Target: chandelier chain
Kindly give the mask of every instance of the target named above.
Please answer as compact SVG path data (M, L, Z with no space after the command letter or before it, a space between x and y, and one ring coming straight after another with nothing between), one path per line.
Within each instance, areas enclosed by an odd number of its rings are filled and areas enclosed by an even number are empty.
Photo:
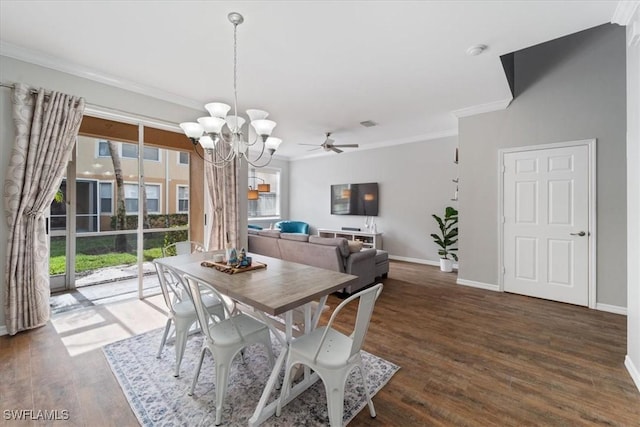
M238 24L234 24L234 80L233 78L234 84L234 114L237 118L238 115L237 108L238 103L237 88L237 28Z

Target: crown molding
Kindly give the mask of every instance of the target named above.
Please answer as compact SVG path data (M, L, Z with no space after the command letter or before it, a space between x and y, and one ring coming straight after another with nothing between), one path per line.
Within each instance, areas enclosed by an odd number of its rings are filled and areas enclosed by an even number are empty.
M458 118L465 117L488 112L503 110L507 108L513 99L512 97L506 99L495 101L489 103L481 104L461 109L455 110L451 112L454 116Z
M640 1L633 1L623 0L618 2L617 6L611 19L611 23L617 24L622 26L626 26L630 23L632 19L634 14L640 5Z
M103 84L151 97L179 105L199 110L203 110L202 103L192 99L184 97L159 89L141 84L115 76L106 74L100 71L75 63L61 59L40 51L32 50L0 40L0 55L13 58L18 60L80 77Z
M376 149L406 144L426 141L455 136L458 136L458 128L452 129L404 138L397 139L376 143L361 145L357 150L341 153L342 154L351 154L367 150ZM323 152L322 153L291 157L288 159L291 161L303 160L312 158L321 157L331 154L332 153Z

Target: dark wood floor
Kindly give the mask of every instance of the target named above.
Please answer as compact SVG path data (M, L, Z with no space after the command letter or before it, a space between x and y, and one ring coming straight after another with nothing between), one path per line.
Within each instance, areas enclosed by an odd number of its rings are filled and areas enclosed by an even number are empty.
M374 398L378 417L372 420L364 409L350 425L392 426L640 426L640 395L623 365L626 349L626 317L554 302L455 285L455 274L441 272L435 267L393 262L383 293L377 303L365 345L366 350L396 363L402 368ZM67 409L71 418L63 425L112 426L133 426L137 423L99 348L71 357L53 326L48 326L10 338L0 336L0 409ZM341 301L332 296L329 302L333 308ZM354 315L347 310L346 317Z

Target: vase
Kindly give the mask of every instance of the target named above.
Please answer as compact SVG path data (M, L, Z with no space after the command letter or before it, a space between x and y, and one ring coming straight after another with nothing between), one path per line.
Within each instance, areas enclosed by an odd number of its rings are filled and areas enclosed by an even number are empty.
M441 258L440 261L440 267L441 271L446 272L452 272L453 268L453 264L452 260L448 259L445 259Z

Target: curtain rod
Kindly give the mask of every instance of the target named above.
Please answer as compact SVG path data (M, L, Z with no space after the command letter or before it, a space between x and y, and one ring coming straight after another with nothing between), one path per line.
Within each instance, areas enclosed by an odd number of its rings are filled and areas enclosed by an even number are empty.
M0 82L0 87L10 88L11 89L15 89L15 84L6 83L4 82ZM37 94L38 92L37 90L33 89L30 90L31 94ZM45 90L45 96L49 96L51 93L51 91L49 91Z
M144 125L148 125L152 127L173 131L182 132L179 126L172 122L166 121L148 116L134 114L126 111L98 105L95 104L85 103L85 115L111 120L136 124L140 123ZM11 89L15 89L15 84L13 83L0 82L0 87L3 87ZM31 88L31 94L38 94L37 90ZM50 95L52 91L45 91L46 96Z

